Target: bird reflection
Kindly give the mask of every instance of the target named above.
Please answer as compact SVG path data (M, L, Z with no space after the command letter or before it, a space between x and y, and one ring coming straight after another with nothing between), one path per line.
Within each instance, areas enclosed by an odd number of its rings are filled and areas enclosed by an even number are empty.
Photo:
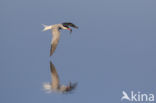
M60 85L59 78L58 74L54 65L50 60L50 67L52 82L50 83L44 83L43 86L44 90L48 93L55 92L65 93L70 92L76 88L77 84L78 83L73 83L69 82L68 85Z

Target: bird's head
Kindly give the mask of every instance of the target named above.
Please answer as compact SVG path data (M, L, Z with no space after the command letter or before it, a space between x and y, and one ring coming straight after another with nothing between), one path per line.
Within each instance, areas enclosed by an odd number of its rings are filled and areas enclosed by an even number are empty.
M62 29L66 29L69 30L71 34L72 33L72 29L70 27L72 27L78 29L78 27L72 23L69 22L65 22L61 24L63 25L63 28ZM69 26L71 26L69 27Z
M77 85L77 83L73 83L69 82L68 86L66 88L66 92L67 92L71 91L75 89Z

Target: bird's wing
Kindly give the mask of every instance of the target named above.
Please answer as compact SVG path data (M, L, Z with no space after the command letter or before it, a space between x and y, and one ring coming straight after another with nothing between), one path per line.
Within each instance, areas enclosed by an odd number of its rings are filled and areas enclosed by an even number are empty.
M58 89L59 85L59 77L56 70L54 65L53 65L51 61L50 62L50 67L52 79L52 88L54 89Z
M53 35L51 43L50 56L53 54L56 48L60 38L60 31L59 33L58 29L53 29L52 31L52 35Z

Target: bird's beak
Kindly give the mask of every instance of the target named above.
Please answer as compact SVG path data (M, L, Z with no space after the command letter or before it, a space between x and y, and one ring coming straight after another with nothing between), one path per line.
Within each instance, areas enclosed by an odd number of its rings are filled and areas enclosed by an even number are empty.
M71 32L69 33L72 33L72 29L70 28L67 29Z

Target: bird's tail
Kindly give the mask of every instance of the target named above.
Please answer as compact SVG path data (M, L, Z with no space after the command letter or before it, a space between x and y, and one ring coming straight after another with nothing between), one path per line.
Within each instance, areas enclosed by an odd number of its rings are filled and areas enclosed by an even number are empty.
M50 26L43 24L42 24L44 27L45 28L41 31L46 31L52 28L51 24Z
M44 83L43 85L43 89L48 93L50 93L52 90L50 83Z

